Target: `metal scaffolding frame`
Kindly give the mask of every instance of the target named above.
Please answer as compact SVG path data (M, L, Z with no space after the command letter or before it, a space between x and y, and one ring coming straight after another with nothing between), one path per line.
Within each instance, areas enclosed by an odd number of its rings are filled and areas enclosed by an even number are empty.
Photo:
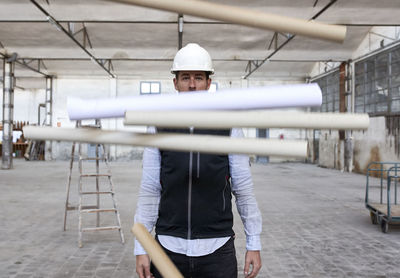
M14 104L14 90L15 82L14 71L16 54L12 56L4 59L3 66L3 112L3 118L2 123L3 127L2 136L2 169L13 169L13 126Z
M28 69L42 75L46 77L50 76L41 70L41 68L47 69L43 61L43 59L36 59L22 58L18 58L16 53L15 55L15 63ZM6 54L0 53L4 60L9 58ZM33 64L36 63L36 67L31 66L31 64Z
M52 126L52 118L53 112L52 114L53 106L53 77L48 76L50 77L46 77L46 83L45 104L45 125L48 126ZM44 159L48 160L52 158L52 141L46 141L45 154L46 158Z

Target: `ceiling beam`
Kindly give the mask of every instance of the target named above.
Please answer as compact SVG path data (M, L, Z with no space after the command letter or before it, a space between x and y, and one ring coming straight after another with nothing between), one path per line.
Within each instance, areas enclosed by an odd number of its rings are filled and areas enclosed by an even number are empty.
M179 22L177 21L162 21L140 20L136 21L128 20L57 20L57 22L61 24L68 23L101 23L114 24L112 23L121 24L176 24ZM185 24L194 24L217 25L235 25L232 23L225 22L209 21L185 21ZM0 19L0 23L46 23L49 21L47 20L4 20Z
M297 36L295 35L291 35L271 53L263 60L261 61L257 61L254 68L252 70L251 67L251 63L248 64L245 70L248 73L242 78L246 79L253 73L257 70L266 62L270 61L271 57L272 57L277 53L287 44L293 39ZM338 1L336 0L331 0L328 4L312 17L310 20L314 20L318 17L336 2Z
M63 32L65 34L81 48L90 58L93 61L106 71L109 75L110 77L115 78L115 75L108 70L104 65L104 64L100 62L97 58L86 49L85 45L83 45L67 30L55 19L44 9L34 0L30 0L41 12L47 16L49 22L53 25L59 30Z
M116 62L120 61L124 61L153 62L151 61L160 62L169 62L175 60L172 58L110 58L97 58L101 61L103 60L108 61L112 61ZM343 62L343 60L321 59L270 59L269 62L322 62L324 61ZM43 61L90 61L90 58L64 58L58 57L60 58L17 58L22 59L28 60L35 59ZM216 58L212 61L221 62L240 62L259 61L263 60L258 60L240 59L236 58L230 59Z
M102 63L108 65L108 63L119 62L169 62L173 61L173 58L110 58L98 58ZM285 62L302 63L329 62L341 62L344 60L320 59L270 59L269 62L280 62L284 63ZM63 58L20 58L16 59L19 61L23 60L27 61L36 60L40 60L43 67L45 61L90 61L90 58ZM247 63L251 62L255 65L263 60L255 60L232 58L234 59L220 59L216 58L212 60L215 62L247 62Z
M42 75L46 77L49 77L49 75L40 70L40 62L38 59L38 68L35 68L29 65L32 61L28 62L26 62L26 59L20 58L16 58L15 62L19 65L24 67L30 70ZM1 56L5 59L9 57L9 56L2 53L0 53Z
M143 20L139 21L123 20L57 20L57 22L61 24L76 23L88 23L111 24L178 24L178 21L145 21ZM372 26L389 27L400 26L400 22L384 23L379 22L371 23L361 23L331 22L326 23L345 26L352 27L350 26L359 27L374 27ZM185 21L184 23L188 25L192 24L194 25L198 24L207 25L235 25L232 23L227 22L207 21ZM1 20L0 18L0 23L48 23L48 20Z

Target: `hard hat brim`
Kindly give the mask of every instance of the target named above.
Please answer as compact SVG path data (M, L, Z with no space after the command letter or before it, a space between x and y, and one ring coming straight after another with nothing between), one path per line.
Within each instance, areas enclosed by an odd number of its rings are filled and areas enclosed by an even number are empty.
M215 74L214 73L214 69L208 70L210 69L204 70L206 69L171 69L171 73L174 74L178 73L176 72L187 71L202 71L207 72L211 75Z

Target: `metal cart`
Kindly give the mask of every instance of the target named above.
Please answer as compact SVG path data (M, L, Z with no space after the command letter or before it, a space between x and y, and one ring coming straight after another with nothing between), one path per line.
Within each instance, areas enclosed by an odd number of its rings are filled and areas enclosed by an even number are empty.
M400 206L398 203L398 194L397 185L400 178L400 162L371 162L368 166L366 178L366 190L365 203L366 207L370 212L371 220L374 225L378 224L381 228L382 232L386 233L390 223L400 222ZM394 194L391 190L394 184ZM387 192L383 192L385 188Z

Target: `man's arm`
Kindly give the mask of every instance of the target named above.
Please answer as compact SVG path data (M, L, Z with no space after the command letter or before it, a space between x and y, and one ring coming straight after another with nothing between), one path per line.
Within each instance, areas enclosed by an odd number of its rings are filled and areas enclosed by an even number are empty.
M245 258L245 265L244 270L245 276L251 278L256 277L261 267L261 258L260 253L261 247L260 236L262 228L262 222L261 215L253 191L253 184L249 164L248 156L242 155L229 155L229 159L232 182L232 191L236 198L236 205L244 226L246 237L246 248L247 250ZM243 131L240 129L233 129L231 137L243 137Z
M135 222L141 223L151 232L158 218L158 210L160 198L161 185L160 184L160 154L158 149L154 148L145 148L143 155L143 168L141 184L138 198L137 207L134 219ZM152 277L150 270L150 259L139 242L135 238L135 244L134 253L136 256L136 271L140 278L145 278ZM150 129L149 131L153 132L155 131Z

